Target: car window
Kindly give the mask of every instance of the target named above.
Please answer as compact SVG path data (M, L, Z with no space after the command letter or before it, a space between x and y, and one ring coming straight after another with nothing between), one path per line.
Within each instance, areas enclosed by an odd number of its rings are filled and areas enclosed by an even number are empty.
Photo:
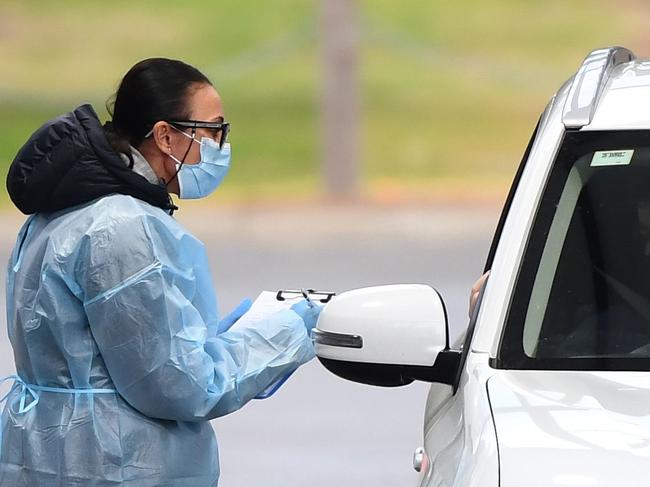
M566 132L546 187L529 238L515 288L497 360L497 366L522 368L617 369L645 370L650 361L650 131L620 131L616 132Z

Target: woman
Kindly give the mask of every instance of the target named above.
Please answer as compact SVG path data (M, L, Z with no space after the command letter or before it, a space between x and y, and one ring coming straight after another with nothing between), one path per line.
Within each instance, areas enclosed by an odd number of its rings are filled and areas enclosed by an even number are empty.
M112 122L102 126L89 104L46 123L28 140L11 165L6 185L14 204L29 217L20 232L9 264L7 295L9 337L13 346L17 372L1 418L0 486L215 486L219 475L217 444L208 420L237 410L261 391L315 356L309 335L320 311L303 301L249 328L227 329L246 309L245 304L224 322L217 322L217 305L203 245L169 215L174 209L169 192L182 198L204 198L218 186L229 167L230 153L221 100L210 81L195 68L174 59L149 59L136 64L123 78L115 97Z

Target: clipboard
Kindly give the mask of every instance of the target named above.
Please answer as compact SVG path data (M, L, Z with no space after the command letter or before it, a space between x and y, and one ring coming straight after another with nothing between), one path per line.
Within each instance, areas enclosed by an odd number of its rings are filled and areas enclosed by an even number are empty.
M335 292L323 291L317 291L313 289L302 289L298 290L279 290L275 298L279 301L285 301L285 300L301 296L311 302L315 302L323 304L327 304L336 294Z

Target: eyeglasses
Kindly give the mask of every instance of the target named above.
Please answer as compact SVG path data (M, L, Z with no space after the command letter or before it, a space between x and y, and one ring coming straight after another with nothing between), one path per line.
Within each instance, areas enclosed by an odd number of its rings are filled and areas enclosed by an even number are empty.
M192 120L187 120L185 121L168 121L168 123L179 128L191 128L193 134L195 133L197 128L206 129L212 133L212 137L218 144L221 149L225 143L230 130L230 123L226 122L211 122Z
M197 128L202 128L212 132L212 138L219 144L220 150L225 143L230 130L230 123L226 122L208 122L202 121L188 120L186 121L166 121L180 130L188 128L192 128L192 133L195 134ZM145 139L149 137L153 134L153 127L144 137Z

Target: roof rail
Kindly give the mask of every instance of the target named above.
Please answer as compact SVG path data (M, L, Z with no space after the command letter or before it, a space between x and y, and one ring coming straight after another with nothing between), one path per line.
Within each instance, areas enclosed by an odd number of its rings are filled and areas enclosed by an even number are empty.
M562 121L566 128L580 128L590 123L592 119L605 85L611 72L616 66L633 60L637 57L630 51L622 47L612 47L592 51L586 58L574 78L563 110Z

